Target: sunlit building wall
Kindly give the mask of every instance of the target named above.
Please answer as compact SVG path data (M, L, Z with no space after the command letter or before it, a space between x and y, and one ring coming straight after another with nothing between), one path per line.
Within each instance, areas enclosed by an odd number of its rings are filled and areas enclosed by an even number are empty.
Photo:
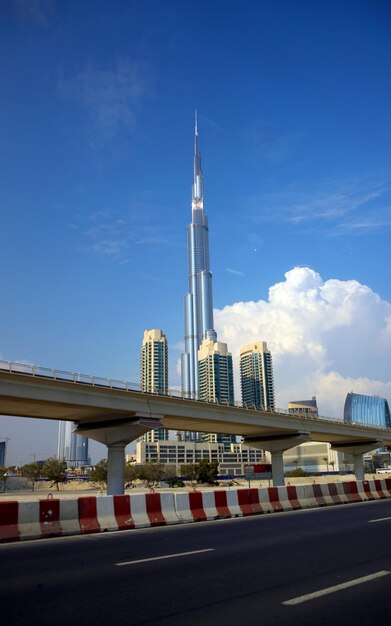
M222 443L212 442L188 442L174 441L146 442L141 439L136 443L136 463L141 465L147 463L161 463L173 467L178 476L182 465L199 463L203 460L208 462L219 461L219 475L243 475L245 471L244 466L250 464L271 463L270 453L238 443L231 443L228 447ZM129 456L128 460L134 460Z
M253 406L259 410L273 411L275 407L274 382L272 356L267 346L266 342L259 341L245 346L240 350L240 368L242 399L243 403L250 407Z
M290 414L308 417L318 417L318 411L316 398L314 395L311 400L306 400L290 401L288 404L288 411Z
M227 344L209 339L204 339L198 352L199 374L199 390L200 400L208 402L216 402L230 405L234 404L234 395L233 372L232 355L228 351ZM212 443L221 443L227 446L236 442L236 437L233 435L217 433L204 433L200 436L202 441Z

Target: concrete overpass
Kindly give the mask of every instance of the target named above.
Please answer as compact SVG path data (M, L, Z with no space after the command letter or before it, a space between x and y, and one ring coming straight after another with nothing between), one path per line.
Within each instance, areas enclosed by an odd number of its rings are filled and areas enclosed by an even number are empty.
M124 493L124 454L125 446L149 430L160 427L172 430L225 433L242 436L246 444L272 452L273 485L284 485L283 451L307 441L329 442L335 450L353 455L356 478L362 481L364 474L362 454L383 445L391 447L391 429L373 427L324 418L309 418L281 412L266 412L238 405L230 406L185 399L176 391L166 395L148 394L140 392L137 385L118 381L47 369L29 365L0 361L0 414L14 416L60 420L67 420L77 423L76 432L108 446L108 494Z

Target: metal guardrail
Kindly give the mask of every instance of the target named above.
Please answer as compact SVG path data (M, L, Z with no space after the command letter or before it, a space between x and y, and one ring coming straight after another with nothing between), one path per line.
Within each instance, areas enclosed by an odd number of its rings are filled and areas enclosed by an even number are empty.
M251 405L237 401L230 403L226 401L220 403L216 400L211 402L197 399L188 394L184 394L179 390L170 388L166 394L158 390L154 392L145 392L138 383L129 382L125 381L54 369L41 367L31 364L0 360L0 371L56 380L107 388L115 390L129 391L177 398L185 400L191 400L205 404L219 404L222 406L234 406L238 408L249 410L258 410L255 405ZM299 415L290 413L287 410L278 408L271 411L277 415L292 417L304 421L327 422L335 424L342 424L354 426L372 430L390 432L391 428L358 422L353 422L345 423L340 419L321 416Z

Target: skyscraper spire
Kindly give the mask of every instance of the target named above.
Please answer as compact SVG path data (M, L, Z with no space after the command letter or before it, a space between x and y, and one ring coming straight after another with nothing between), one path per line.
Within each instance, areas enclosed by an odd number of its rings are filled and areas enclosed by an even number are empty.
M201 157L199 149L198 140L198 128L197 109L195 112L195 131L194 154L194 178L193 191L192 196L193 200L199 200L203 199L203 180L201 164Z
M208 222L204 210L204 194L203 177L201 165L201 157L198 144L198 122L196 112L195 119L194 180L192 190L192 220L188 227L188 268L189 278L188 291L185 295L184 309L185 317L185 351L182 355L181 366L182 390L185 395L199 399L198 349L204 339L211 339L216 342L217 336L213 326L212 277L209 265Z

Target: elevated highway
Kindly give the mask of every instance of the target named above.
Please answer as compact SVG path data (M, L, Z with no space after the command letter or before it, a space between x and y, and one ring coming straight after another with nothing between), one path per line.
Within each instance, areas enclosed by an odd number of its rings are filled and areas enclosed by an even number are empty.
M100 442L108 446L108 493L123 493L124 449L126 445L152 428L233 434L244 437L245 443L271 452L274 484L280 485L284 483L282 455L284 451L305 441L329 442L334 449L353 455L357 480L363 480L363 453L381 446L391 446L391 429L374 428L366 425L345 423L341 420L297 416L282 412L265 412L239 405L231 406L185 399L175 390L167 395L141 393L135 384L47 369L23 364L0 361L0 414L32 418L73 421L76 425L76 432Z

